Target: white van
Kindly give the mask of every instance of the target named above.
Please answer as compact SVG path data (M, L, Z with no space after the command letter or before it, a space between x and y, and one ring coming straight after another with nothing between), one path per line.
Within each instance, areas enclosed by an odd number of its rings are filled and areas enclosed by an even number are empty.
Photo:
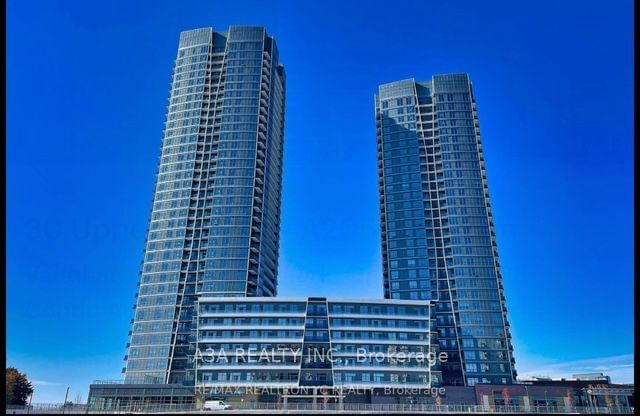
M223 401L219 400L208 400L204 402L203 410L225 410L232 409L232 407L228 404Z

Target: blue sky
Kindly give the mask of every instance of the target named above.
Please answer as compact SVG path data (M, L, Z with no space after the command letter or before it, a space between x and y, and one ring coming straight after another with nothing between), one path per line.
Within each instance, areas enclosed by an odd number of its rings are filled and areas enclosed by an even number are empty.
M619 382L633 381L633 5L631 1L533 1L523 2L427 1L385 2L343 1L304 2L238 1L55 2L10 0L8 4L7 61L7 361L36 381L35 402L62 402L67 385L72 399L79 393L85 397L93 379L118 379L122 368L152 196L173 63L180 31L204 26L225 32L229 25L263 25L276 38L287 70L286 140L279 295L286 296L382 297L381 263L373 96L379 84L407 78L429 80L432 74L467 71L475 85L518 371L522 374L570 375L574 372L607 371Z

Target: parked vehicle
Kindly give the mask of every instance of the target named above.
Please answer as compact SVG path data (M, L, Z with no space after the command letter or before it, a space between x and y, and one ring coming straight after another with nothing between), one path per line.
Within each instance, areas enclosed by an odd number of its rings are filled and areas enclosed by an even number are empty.
M228 404L221 400L209 400L204 402L203 410L228 410L233 408Z

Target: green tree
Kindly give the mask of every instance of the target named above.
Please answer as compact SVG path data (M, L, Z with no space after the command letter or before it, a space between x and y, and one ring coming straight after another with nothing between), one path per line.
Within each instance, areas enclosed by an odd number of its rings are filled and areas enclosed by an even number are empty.
M26 374L20 372L15 368L9 366L6 370L6 403L13 405L24 405L27 403L27 399L33 392L33 386L28 380Z

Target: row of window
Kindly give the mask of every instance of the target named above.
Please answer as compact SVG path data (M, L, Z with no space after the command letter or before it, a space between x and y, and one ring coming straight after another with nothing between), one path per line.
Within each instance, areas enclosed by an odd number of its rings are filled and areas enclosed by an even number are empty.
M383 127L383 129L384 135L391 134L399 132L408 131L415 131L417 126L414 120L403 124L399 124L388 126Z
M486 312L482 313L472 312L474 313L460 313L460 323L463 324L488 325L503 325L503 318L501 313L490 313Z
M178 54L178 58L184 58L196 55L204 54L208 54L209 50L209 46L196 46L198 47L185 48L180 50Z
M134 347L130 348L128 356L132 358L136 358L167 357L169 353L169 347L165 346L159 347L154 346L152 347Z
M429 316L429 306L389 305L356 304L351 304L329 303L329 311L330 315L335 314L360 314L364 315L368 314L379 315L420 316Z
M148 333L152 332L154 333L167 332L171 332L173 327L173 319L164 321L144 322L135 322L133 326L133 333ZM142 348L141 346L137 348Z
M436 292L424 291L417 291L413 289L404 291L400 290L393 292L390 298L395 299L399 299L420 300L428 300L436 298Z
M172 305L176 305L176 290L171 294L164 295L158 294L155 296L139 296L137 307L155 306ZM157 319L165 319L163 314ZM140 319L144 320L147 318L142 318ZM144 314L139 315L144 317Z
M201 318L199 325L202 326L210 325L219 326L223 325L226 326L301 326L305 324L305 319L296 317L282 317L278 318L274 317L254 317L252 318L246 317L244 318Z
M392 290L402 290L419 289L417 288L423 289L427 289L432 288L434 282L427 280L408 280L404 281L395 281L391 282L391 286L390 286ZM411 271L416 271L414 270L408 270Z
M506 364L489 364L465 363L465 370L470 373L484 372L497 373L503 373L508 371Z
M189 135L187 136L176 137L170 138L165 138L163 142L163 146L165 147L175 145L193 143L197 142L199 136L195 135Z
M208 52L203 54L188 56L186 56L182 58L178 58L175 65L176 67L177 68L183 65L194 64L194 63L205 62L208 60Z
M367 339L376 340L387 340L410 341L428 341L429 337L426 333L416 332L382 332L360 331L331 331L331 337L337 340L345 339L346 340L363 340Z
M392 231L388 231L388 238L390 239L403 238L422 237L422 238L415 240L417 246L425 246L426 242L424 238L427 234L427 230L425 230L423 226L419 228L410 228L402 230Z
M280 339L291 338L303 338L303 330L237 330L233 331L227 330L220 331L216 330L205 330L207 329L199 331L199 337L204 338L223 338L227 339L232 338L276 338Z
M415 268L417 269L401 270L394 270L390 272L391 279L396 280L409 279L413 279L417 277L422 278L419 282L420 288L427 288L431 286L428 280L423 279L429 277L436 277L436 270L430 270L426 268Z
M158 359L137 359L129 360L127 364L127 370L133 370L131 371L140 370L166 370L168 365L168 360L165 358Z
M406 105L413 105L414 101L413 97L401 97L403 98L398 98L391 100L384 100L381 102L382 106L383 109L398 107Z
M260 313L270 313L274 312L279 313L304 313L306 310L306 303L256 303L252 304L236 303L208 303L200 305L200 313L243 313L247 312Z
M171 129L178 128L182 127L195 126L200 124L200 117L199 115L195 117L184 117L174 120L166 122L166 129ZM194 149L195 151L195 146Z
M186 72L196 71L197 70L206 69L208 64L204 63L192 63L194 64L182 65L178 67L174 67L174 73L178 74Z

